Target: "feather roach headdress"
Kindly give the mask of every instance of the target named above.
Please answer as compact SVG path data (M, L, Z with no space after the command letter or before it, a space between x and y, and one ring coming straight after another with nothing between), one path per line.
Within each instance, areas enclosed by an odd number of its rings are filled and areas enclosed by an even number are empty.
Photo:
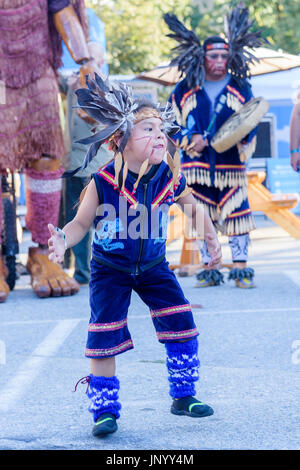
M174 14L165 14L164 19L166 23L174 33L166 35L178 41L179 45L172 49L174 55L171 61L170 65L177 65L179 71L181 72L181 76L185 76L189 88L194 88L199 85L202 88L205 77L204 62L205 54L209 44L216 42L223 43L222 47L228 49L229 53L228 69L240 84L245 79L250 76L249 71L249 64L258 59L250 52L244 48L253 48L258 47L262 44L261 31L250 32L250 30L256 21L249 19L249 11L241 3L224 18L224 25L226 41L220 37L208 38L202 43L193 31L187 29L177 18Z
M193 31L187 29L178 19L174 14L167 13L163 17L166 23L174 33L168 34L167 36L177 41L180 44L172 49L174 56L170 64L173 65L177 65L178 69L181 73L181 76L185 75L189 89L195 87L198 85L202 86L205 77L203 65L204 63L204 49L199 39Z
M254 31L250 31L255 24L255 20L250 20L248 9L239 6L234 9L225 17L224 24L224 30L229 46L229 53L228 68L238 81L241 82L250 76L249 69L249 64L259 60L248 50L261 46L263 39L261 36L261 30Z
M123 191L128 169L127 163L123 161L122 153L129 139L134 124L144 119L151 117L156 117L161 119L165 133L168 137L179 130L178 126L174 124L175 116L171 103L167 103L166 108L161 108L157 105L151 102L142 102L133 98L131 87L121 82L105 80L95 73L95 80L87 75L86 80L87 88L81 88L75 91L78 99L78 107L82 109L92 118L98 123L92 130L93 135L78 141L78 143L86 144L90 146L83 163L80 167L72 171L65 172L63 177L72 176L80 170L85 169L97 153L102 144L112 139L116 134L120 135L120 142L115 157L115 184ZM177 175L180 165L180 161L177 162L177 155L175 160L168 156L172 173ZM146 170L148 165L147 159L142 166L135 185L135 189ZM118 178L122 169L122 179Z

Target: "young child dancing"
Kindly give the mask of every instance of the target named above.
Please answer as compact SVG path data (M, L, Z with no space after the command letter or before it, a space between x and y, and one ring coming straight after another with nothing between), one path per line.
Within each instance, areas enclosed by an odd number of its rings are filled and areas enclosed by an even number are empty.
M134 347L127 324L127 315L132 290L136 291L143 301L148 305L159 342L165 344L167 368L170 388L169 393L173 400L171 410L172 414L202 417L213 414L212 408L195 398L195 382L199 379L198 336L190 305L165 258L168 215L168 209L176 201L191 219L200 239L202 234L206 240L214 265L221 260L221 250L210 218L195 201L180 170L180 162L178 156L171 157L167 152L167 135L173 131L174 114L169 107L164 110L152 103L139 103L132 98L132 90L124 84L104 81L97 74L94 80L87 78L88 88L77 90L79 106L102 125L95 130L95 134L81 142L91 144L82 168L93 158L102 143L109 140L116 153L114 159L92 176L81 201L75 218L61 230L50 224L49 257L52 261L61 262L66 249L75 245L82 239L93 222L95 227L92 249L90 288L90 302L91 312L85 356L91 359L91 374L84 379L88 382L89 411L94 415L93 435L101 437L116 431L121 407L119 400L119 381L117 377L115 356ZM168 165L163 159L167 155Z

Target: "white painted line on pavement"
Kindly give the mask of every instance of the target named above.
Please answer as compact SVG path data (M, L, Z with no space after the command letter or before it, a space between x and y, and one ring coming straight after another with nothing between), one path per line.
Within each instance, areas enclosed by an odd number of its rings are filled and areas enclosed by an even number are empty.
M274 313L279 312L277 313L284 312L286 313L291 312L300 312L300 307L293 307L289 308L261 308L233 310L223 310L221 307L219 310L213 311L204 308L198 309L192 309L193 315L197 316L208 315L213 315L234 314L240 314L249 313L254 314L259 312L262 313L267 313L269 312ZM128 314L129 321L132 317L134 319L144 318L148 318L148 315L132 315Z
M284 313L293 312L300 312L300 307L282 308L261 308L257 307L259 308L250 309L228 310L223 310L221 307L219 310L211 311L205 308L197 309L192 309L194 315L203 315L234 314L255 313L260 312L264 313L273 312L271 313L280 312L286 312ZM129 312L129 319L132 318L136 319L141 318L148 318L148 315L132 315L131 316Z
M283 274L289 277L293 282L299 286L300 286L300 269L298 270L285 270L284 269Z
M82 319L63 320L59 322L44 340L38 346L33 352L31 357L23 363L15 375L8 383L4 390L0 391L0 411L5 412L9 410L13 406L20 406L19 400L31 383L33 382L47 358L53 355L63 343L80 321Z
M253 313L262 312L262 313L266 312L266 313L270 312L272 313L279 312L277 313L286 312L284 313L293 312L300 312L300 307L296 307L286 308L282 307L284 308L257 308L251 309L229 310L222 310L220 307L220 310L216 311L194 311L193 309L193 314L206 314L208 315L213 314L211 315L220 314L234 314Z
M27 320L16 320L0 322L1 327L2 326L9 325L18 325L22 324L26 325L26 324L30 325L31 324L56 323L60 320L53 318L49 319L45 319ZM76 321L74 322L86 321L88 325L89 318L69 318L65 320L68 321Z

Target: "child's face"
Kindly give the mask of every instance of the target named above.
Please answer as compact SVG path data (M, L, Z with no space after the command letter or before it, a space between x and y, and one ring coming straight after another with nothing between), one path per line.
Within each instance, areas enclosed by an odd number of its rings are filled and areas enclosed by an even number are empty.
M150 117L141 121L134 125L132 132L125 149L127 154L132 161L134 159L137 163L141 163L148 158L151 165L159 164L163 159L167 146L167 138L163 131L163 125L161 119L154 117Z

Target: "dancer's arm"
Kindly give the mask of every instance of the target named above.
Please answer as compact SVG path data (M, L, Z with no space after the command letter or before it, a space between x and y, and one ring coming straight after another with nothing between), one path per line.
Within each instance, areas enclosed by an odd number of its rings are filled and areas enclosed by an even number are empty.
M96 188L94 180L92 180L87 187L83 200L80 204L76 215L72 221L71 221L63 227L63 233L59 230L57 231L55 227L51 224L48 225L49 230L51 235L48 241L50 255L49 256L49 260L57 262L62 262L64 254L67 248L69 248L79 243L89 230L94 220L99 202Z
M189 194L190 195L184 196L177 201L184 213L192 222L192 226L196 231L198 240L205 240L207 243L208 249L211 256L211 260L210 265L215 265L220 263L222 255L221 251L221 247L218 240L216 231L212 222L208 214L197 202L193 195Z

